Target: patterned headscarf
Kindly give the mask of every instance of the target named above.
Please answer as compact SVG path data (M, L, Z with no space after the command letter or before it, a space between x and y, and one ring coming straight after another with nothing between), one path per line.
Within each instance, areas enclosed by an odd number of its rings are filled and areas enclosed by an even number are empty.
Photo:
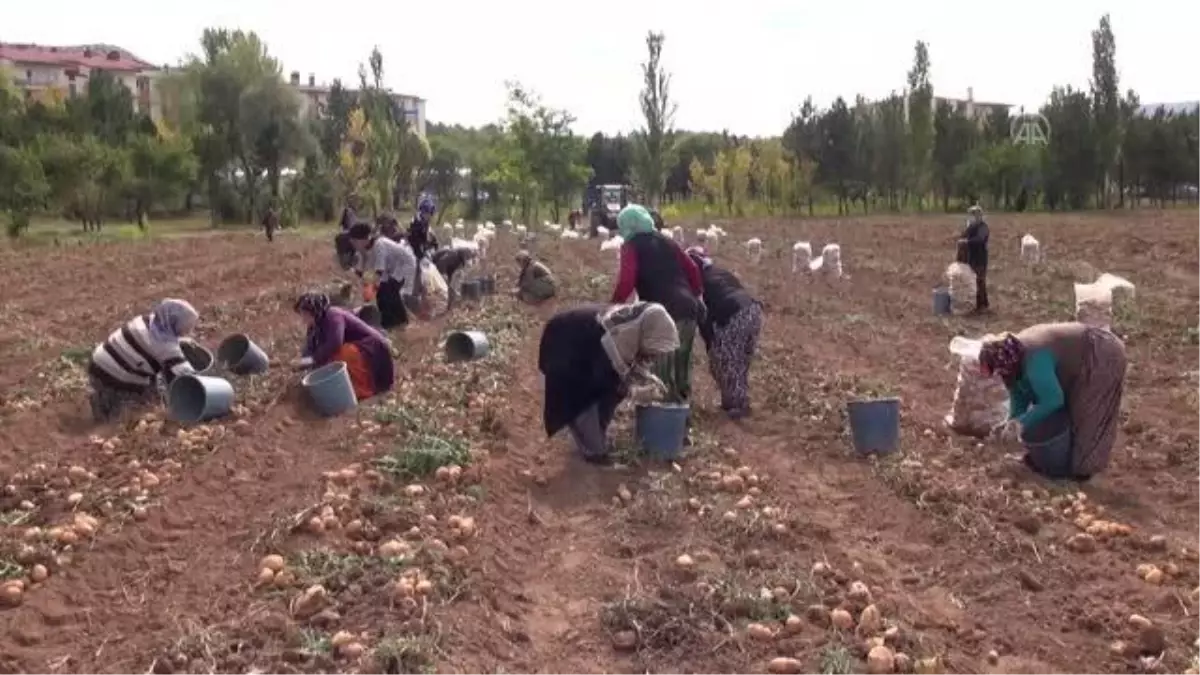
M436 210L436 205L434 200L431 196L423 195L420 198L418 203L417 214L421 220L426 221L433 216Z
M653 217L644 206L636 204L629 204L618 213L617 220L619 233L625 241L638 234L657 232Z
M701 269L705 269L713 264L711 257L709 257L706 250L700 246L692 246L686 249L686 253L692 258Z
M199 318L198 313L192 305L186 301L177 299L164 299L154 308L148 326L149 334L158 341L179 340L185 328L194 324Z
M980 350L979 361L985 372L990 375L999 375L1006 383L1013 381L1019 377L1024 355L1024 346L1017 337L1007 332L1002 338L985 341Z
M329 307L331 303L329 298L325 293L319 292L307 292L299 296L294 307L295 311L300 312L305 312L317 319L321 318Z
M661 304L647 302L637 302L630 304L613 306L596 317L606 332L600 341L615 370L623 379L637 366L640 359L670 353L679 347L680 343L676 324Z

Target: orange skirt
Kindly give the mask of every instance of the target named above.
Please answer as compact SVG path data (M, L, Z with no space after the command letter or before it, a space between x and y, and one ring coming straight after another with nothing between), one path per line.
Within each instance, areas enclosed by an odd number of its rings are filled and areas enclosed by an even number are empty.
M375 395L372 375L366 358L356 344L346 342L333 357L333 361L341 361L345 363L356 396L359 401L367 399Z

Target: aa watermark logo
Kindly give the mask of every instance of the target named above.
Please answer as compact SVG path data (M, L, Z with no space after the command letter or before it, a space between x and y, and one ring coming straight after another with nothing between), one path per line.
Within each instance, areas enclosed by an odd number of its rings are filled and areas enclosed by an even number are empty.
M1010 129L1010 135L1013 143L1017 145L1028 145L1043 146L1048 144L1051 132L1050 124L1043 115L1033 113L1020 115L1012 119Z

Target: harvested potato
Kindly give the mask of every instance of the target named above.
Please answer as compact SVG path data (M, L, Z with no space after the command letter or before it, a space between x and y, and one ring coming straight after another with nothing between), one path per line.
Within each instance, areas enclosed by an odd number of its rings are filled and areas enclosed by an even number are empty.
M42 564L35 564L30 571L30 578L32 582L37 583L45 582L49 575L48 569Z
M860 615L857 628L860 635L872 635L878 632L882 627L882 616L876 605L872 604L864 608Z
M347 659L352 660L360 658L365 652L365 648L360 642L352 642L341 647L338 651L340 655Z
M1166 576L1162 570L1156 567L1149 571L1143 579L1148 583L1154 585L1161 585L1165 579Z
M676 567L682 570L689 570L695 567L695 563L692 557L686 554L682 554L676 558L675 563Z
M871 603L871 594L869 589L866 584L860 581L856 581L851 583L847 592L847 597L853 601L867 603Z
M792 634L800 632L802 629L802 621L800 617L793 614L789 614L784 621L784 629L787 633Z
M283 556L276 554L270 554L263 558L260 563L260 567L269 569L273 572L279 572L284 568L285 564Z
M1144 563L1137 566L1136 573L1138 577L1144 580L1149 574L1153 570L1158 569L1154 564Z
M854 618L847 610L839 608L831 611L829 615L831 621L834 626L842 630L848 630L854 627Z
M1072 550L1081 553L1090 553L1095 551L1097 546L1095 538L1087 534L1076 534L1067 539L1066 546Z
M768 664L767 669L769 673L780 675L795 675L804 672L804 666L798 659L785 657L778 657L771 660Z
M340 648L354 641L356 637L348 631L340 630L332 636L330 643L335 649Z
M1128 618L1128 622L1133 628L1142 629L1150 627L1152 624L1150 620L1142 615L1133 614Z
M387 558L392 558L399 557L405 554L410 550L410 546L405 542L397 540L389 540L379 546L379 556Z
M832 570L828 564L819 560L818 562L814 563L811 569L811 574L814 576L820 576L822 577L827 576L832 573Z
M257 584L267 584L273 582L276 572L268 567L262 567L258 575L257 580Z
M747 635L753 639L763 641L769 641L775 639L775 633L769 627L759 623L752 623L747 625L746 629Z
M740 476L731 474L723 477L721 480L722 487L727 491L732 492L741 492L744 488L744 479Z
M7 583L0 587L0 606L9 607L16 607L22 603L24 591L22 587L15 584Z
M867 660L868 672L875 674L879 674L892 673L895 668L895 657L892 651L886 646L879 645L872 648L868 653Z

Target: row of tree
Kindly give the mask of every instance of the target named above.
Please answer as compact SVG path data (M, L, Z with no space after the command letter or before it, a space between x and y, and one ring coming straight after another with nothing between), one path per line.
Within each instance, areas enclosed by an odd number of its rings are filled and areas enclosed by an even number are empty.
M203 33L200 52L158 81L162 119L136 114L132 92L105 73L93 73L82 96L28 98L0 73L0 212L7 213L10 233L19 234L37 213L61 213L95 229L108 217L123 216L144 224L147 214L208 208L214 222L255 222L269 206L278 210L285 224L302 218L331 220L342 203L353 198L363 216L407 207L419 190L434 193L448 211L471 217L538 219L541 208L558 221L587 184L633 184L653 204L688 201L724 213L813 211L814 203L835 202L839 210L956 208L978 200L993 208L1082 208L1194 199L1197 179L1197 111L1142 113L1135 92L1119 93L1113 32L1106 15L1093 33L1093 70L1089 91L1057 88L1038 112L1049 128L1044 143L1014 144L1011 111L997 106L981 117L958 102L934 97L927 45L918 41L903 92L878 101L838 99L822 110L808 98L778 138L759 139L675 130L669 75L660 65L664 35L649 33L639 103L645 123L631 135L579 137L571 113L548 106L529 88L511 81L504 119L481 128L429 124L427 138L418 134L384 83L384 60L376 48L360 68L357 90L335 80L319 112L282 78L282 67L254 33L211 28Z

